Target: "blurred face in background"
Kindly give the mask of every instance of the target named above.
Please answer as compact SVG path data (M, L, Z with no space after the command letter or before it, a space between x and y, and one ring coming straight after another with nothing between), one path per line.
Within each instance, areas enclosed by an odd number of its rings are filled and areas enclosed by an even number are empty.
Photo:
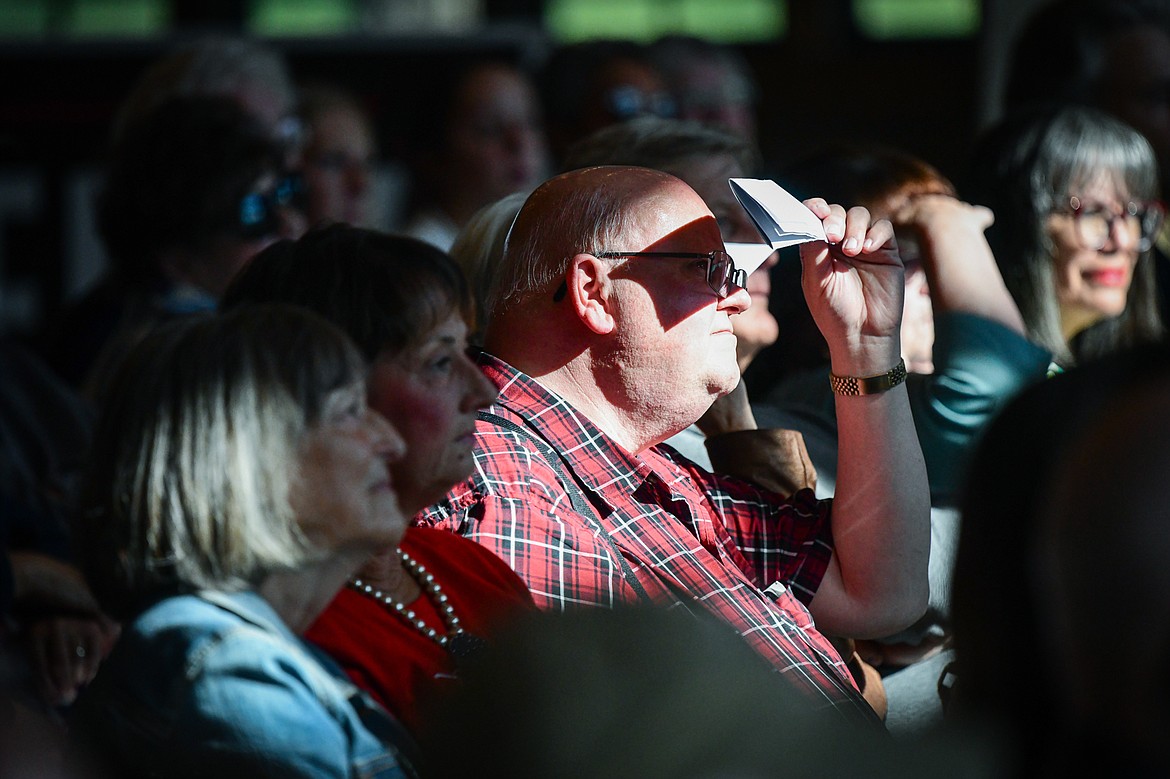
M368 226L371 218L371 170L375 152L375 143L369 123L357 107L338 103L314 118L308 130L308 142L305 150L303 167L307 191L306 215L310 226L331 222L343 222L358 226Z
M298 175L270 172L259 177L233 210L234 223L218 235L211 238L198 249L180 249L162 258L163 271L174 281L194 286L216 298L221 296L234 276L257 254L278 240L299 238L306 230L305 218L301 208L303 183Z
M929 287L922 261L919 244L915 236L903 231L897 234L899 252L905 267L905 293L903 315L900 331L902 354L909 372L922 374L933 374L933 349L934 333L933 310Z
M730 131L752 142L756 140L756 119L751 86L745 82L742 76L725 63L706 60L694 62L685 72L683 82L679 86L682 93L679 103L678 118L694 120Z
M530 190L544 179L548 166L548 151L536 94L528 79L518 70L500 65L489 65L475 70L464 80L455 97L444 155L440 168L445 209L461 225L474 211L513 192Z
M675 115L676 108L660 74L650 64L623 56L618 56L603 64L595 74L583 113L582 133L587 134L612 124L629 120L638 116L653 115L667 117Z

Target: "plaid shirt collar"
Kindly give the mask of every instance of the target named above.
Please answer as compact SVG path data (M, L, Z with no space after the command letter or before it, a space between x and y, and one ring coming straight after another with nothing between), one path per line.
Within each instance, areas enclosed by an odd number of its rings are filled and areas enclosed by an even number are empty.
M631 454L566 401L532 378L500 359L482 351L475 357L486 375L501 391L494 404L522 417L530 428L563 456L572 470L599 500L612 509L618 508L604 497L616 488L620 493L631 494L643 487L649 480L669 484L677 482L678 474L661 473L640 456ZM662 458L656 458L664 467L668 462Z

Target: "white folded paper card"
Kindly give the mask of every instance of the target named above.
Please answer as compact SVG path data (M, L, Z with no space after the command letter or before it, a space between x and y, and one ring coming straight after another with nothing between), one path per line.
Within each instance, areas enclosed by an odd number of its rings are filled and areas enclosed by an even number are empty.
M734 195L749 215L773 250L810 241L826 239L822 222L810 209L774 182L768 179L730 178L729 184ZM735 259L735 252L729 251Z
M743 270L745 274L750 275L763 264L766 259L777 250L770 245L763 243L749 243L725 242L726 251L732 258L737 269Z

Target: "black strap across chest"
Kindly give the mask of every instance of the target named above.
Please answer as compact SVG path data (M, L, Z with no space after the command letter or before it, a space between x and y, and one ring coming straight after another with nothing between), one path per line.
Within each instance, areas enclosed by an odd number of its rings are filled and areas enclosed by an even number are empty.
M624 579L637 595L644 605L653 605L653 601L641 583L634 574L631 567L615 541L602 523L596 512L574 479L567 474L561 457L548 442L521 426L507 419L485 411L479 411L478 419L510 431L533 443L542 457L555 472L575 511L583 517L588 525L596 530L609 547L611 553L622 569Z

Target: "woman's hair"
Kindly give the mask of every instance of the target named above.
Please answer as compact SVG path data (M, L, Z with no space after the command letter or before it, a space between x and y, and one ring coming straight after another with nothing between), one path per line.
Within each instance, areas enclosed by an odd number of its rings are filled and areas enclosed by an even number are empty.
M527 197L526 192L516 192L482 208L472 216L460 231L450 249L450 255L458 263L470 285L475 302L475 315L474 340L479 340L487 324L488 312L488 296L493 281L498 275L498 268L503 256L506 240L517 215Z
M297 450L303 435L318 422L329 393L364 379L364 361L342 332L317 316L290 306L255 306L216 316L184 318L154 331L132 350L116 375L102 411L85 481L79 534L86 572L100 601L114 615L129 615L156 597L199 588L235 589L257 582L272 571L297 567L313 557L289 505L289 487L295 480Z
M986 233L1004 279L1023 316L1030 338L1053 353L1058 363L1069 363L1161 337L1162 325L1157 307L1153 266L1150 250L1139 256L1124 313L1090 327L1070 345L1063 336L1053 268L1054 247L1046 223L1053 210L1067 207L1069 198L1098 175L1108 174L1124 197L1134 200L1152 200L1158 197L1158 168L1149 142L1129 126L1097 110L1078 106L1050 106L1014 114L986 133L977 146L971 168L970 199L993 209L996 220Z
M159 259L169 250L181 248L199 252L207 251L213 241L240 228L240 203L263 174L278 174L284 165L282 149L254 119L228 97L194 96L172 98L126 129L112 149L97 207L98 230L116 268L131 284L148 285L158 276Z
M349 335L369 361L384 351L397 353L411 345L457 310L469 323L473 320L473 305L467 284L458 266L446 253L420 240L342 224L334 224L311 231L296 241L285 239L262 251L238 274L223 296L220 308L228 310L242 303L281 302L303 306L330 320Z
M1050 552L1039 530L1053 500L1050 488L1063 459L1082 456L1085 432L1116 418L1129 404L1130 392L1140 387L1165 387L1170 377L1170 353L1165 344L1146 344L1131 349L1123 347L1095 361L1034 384L1020 392L990 421L973 454L959 502L962 519L952 575L951 611L958 677L947 716L960 721L996 724L1020 748L1028 770L1037 765L1033 760L1059 731L1061 689L1068 684L1048 644L1052 604L1046 598L1042 558ZM1099 531L1116 541L1113 507L1109 516L1097 515ZM1099 557L1104 543L1098 545L1098 567L1113 574L1113 560ZM1069 517L1059 516L1062 530L1070 532ZM1101 480L1100 489L1106 494L1116 484ZM1094 578L1094 571L1081 570L1081 577ZM1018 775L1033 775L1037 771L1023 770Z

